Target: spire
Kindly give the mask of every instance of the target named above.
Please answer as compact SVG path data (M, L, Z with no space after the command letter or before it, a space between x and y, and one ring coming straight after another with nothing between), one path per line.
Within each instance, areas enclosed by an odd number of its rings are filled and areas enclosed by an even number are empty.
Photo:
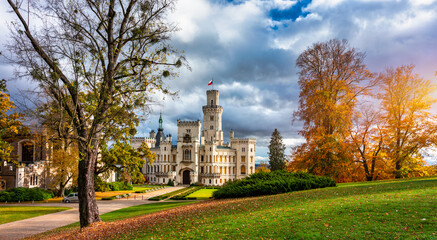
M162 124L163 120L162 119L162 113L160 113L159 123L159 127L158 130L159 130L163 129Z

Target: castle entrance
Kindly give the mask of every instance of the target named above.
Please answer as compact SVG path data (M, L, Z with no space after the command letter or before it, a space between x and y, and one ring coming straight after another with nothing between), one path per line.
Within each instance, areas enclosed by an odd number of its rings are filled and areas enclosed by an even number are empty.
M184 172L183 170L183 185L189 185L191 183L190 178L190 172L189 170L185 170Z

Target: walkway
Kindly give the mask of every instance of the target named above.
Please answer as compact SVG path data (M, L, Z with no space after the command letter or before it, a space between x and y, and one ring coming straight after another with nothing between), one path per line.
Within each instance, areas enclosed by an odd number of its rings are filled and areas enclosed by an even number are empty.
M0 240L11 240L24 238L60 227L74 223L79 221L78 203L72 203L68 204L64 203L39 203L37 204L20 204L20 206L53 206L72 207L72 209L60 212L45 215L18 221L8 223L0 225ZM170 187L142 194L136 194L135 198L132 196L127 199L125 198L117 200L105 201L97 201L100 215L105 213L132 206L151 203L156 203L156 201L141 200L142 198L146 199L181 189L184 186L179 186L175 187ZM11 204L6 205L11 207Z

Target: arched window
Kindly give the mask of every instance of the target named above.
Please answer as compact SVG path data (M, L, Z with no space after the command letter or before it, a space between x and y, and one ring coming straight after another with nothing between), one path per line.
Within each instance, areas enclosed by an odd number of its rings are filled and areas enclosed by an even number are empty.
M6 188L6 181L4 180L0 180L0 190L5 190Z
M191 150L186 149L185 151L184 149L184 160L191 160Z
M243 164L241 167L241 174L246 174L246 168Z
M21 143L21 161L24 162L33 162L34 160L34 143L29 141L25 141Z

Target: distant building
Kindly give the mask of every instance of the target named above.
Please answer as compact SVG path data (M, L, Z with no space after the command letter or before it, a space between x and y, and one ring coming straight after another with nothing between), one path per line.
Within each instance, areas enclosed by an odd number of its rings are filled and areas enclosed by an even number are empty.
M223 108L219 104L219 92L216 90L207 90L207 104L202 107L203 113L203 130L201 120L193 121L177 121L178 131L177 144L173 145L172 135L164 136L164 130L162 126L162 116L160 116L158 132L156 133L152 130L148 138L134 138L132 145L136 148L140 146L142 142L146 142L157 157L156 161L151 164L147 161L143 169L143 173L146 177L148 181L152 183L163 184L171 180L178 184L182 184L186 185L198 182L207 185L221 185L229 181L243 178L255 172L255 161L256 139L252 138L235 138L232 129L230 133L230 144L224 144L222 125L222 118Z
M34 187L47 188L50 180L48 171L46 165L49 154L50 142L42 136L34 137L36 136L19 136L17 139L11 140L10 143L13 148L11 155L18 164L8 162L4 160L0 161L0 190L3 190L16 187L23 187L32 188Z

